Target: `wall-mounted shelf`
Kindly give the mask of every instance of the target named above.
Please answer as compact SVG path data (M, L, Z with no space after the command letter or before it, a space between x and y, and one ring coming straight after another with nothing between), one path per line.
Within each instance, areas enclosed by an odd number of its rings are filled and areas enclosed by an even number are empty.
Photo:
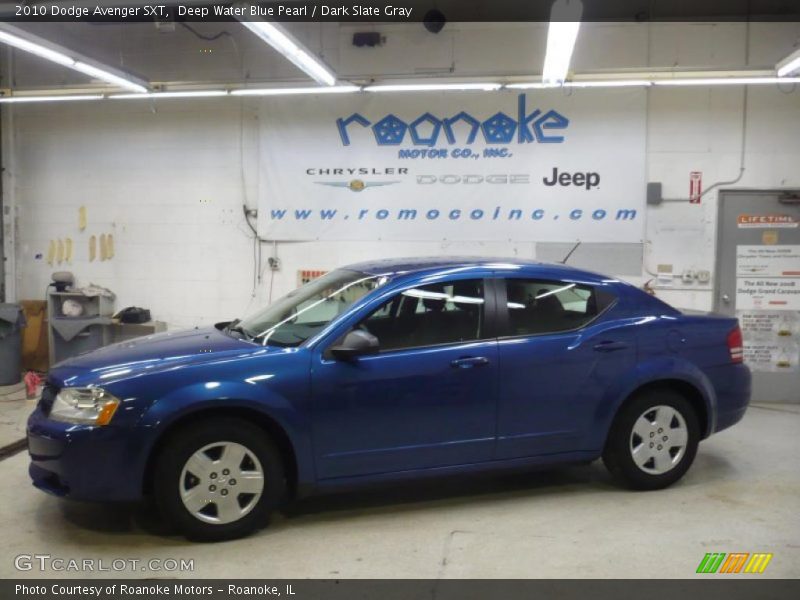
M50 289L47 296L49 351L49 360L51 366L64 360L109 344L112 340L111 326L114 309L114 300L103 296L89 296L77 291L67 291L61 292ZM82 315L73 317L64 314L63 305L65 300L73 300L82 306Z

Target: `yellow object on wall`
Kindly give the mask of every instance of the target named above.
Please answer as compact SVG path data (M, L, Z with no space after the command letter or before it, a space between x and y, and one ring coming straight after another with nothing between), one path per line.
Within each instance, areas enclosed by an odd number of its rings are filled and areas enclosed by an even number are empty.
M46 302L39 300L23 300L19 302L23 309L27 325L23 330L22 361L23 369L45 372L48 368L48 346Z
M87 210L85 206L80 206L78 212L78 226L80 231L85 230L87 225Z
M97 253L97 245L96 236L92 235L89 239L89 259L91 263L96 259Z

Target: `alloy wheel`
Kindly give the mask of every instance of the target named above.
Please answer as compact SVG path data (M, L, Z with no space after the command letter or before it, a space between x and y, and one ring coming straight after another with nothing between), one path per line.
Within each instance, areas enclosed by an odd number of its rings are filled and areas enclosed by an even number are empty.
M235 442L221 441L204 446L191 455L182 469L179 484L180 498L185 508L196 518L204 522L214 524L227 524L237 521L252 511L257 504L264 490L264 472L261 464L255 454L245 446Z
M647 409L635 422L631 433L629 446L632 458L637 467L648 474L660 475L668 472L678 465L685 454L688 441L688 430L686 422L682 414L672 406L659 405Z

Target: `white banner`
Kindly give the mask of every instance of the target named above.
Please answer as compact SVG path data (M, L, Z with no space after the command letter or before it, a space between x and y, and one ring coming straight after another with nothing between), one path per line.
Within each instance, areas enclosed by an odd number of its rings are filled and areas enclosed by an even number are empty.
M797 372L800 361L800 313L793 311L737 310L737 314L743 335L745 361L753 371L768 372Z
M737 277L800 277L800 245L737 245L736 271Z
M800 278L771 278L737 277L736 282L736 310L781 310L800 311Z
M261 152L259 187L259 233L264 238L282 240L465 240L642 242L645 200L645 92L641 90L581 90L528 92L398 93L389 94L365 93L318 97L278 97L264 100L260 108Z

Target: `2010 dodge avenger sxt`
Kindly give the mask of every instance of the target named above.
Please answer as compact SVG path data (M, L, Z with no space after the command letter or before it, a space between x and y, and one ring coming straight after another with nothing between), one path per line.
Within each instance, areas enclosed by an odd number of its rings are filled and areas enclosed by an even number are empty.
M218 540L240 536L266 522L266 515L284 499L328 486L480 470L591 461L600 457L618 480L635 489L660 489L680 479L693 462L700 440L741 420L750 399L750 372L743 363L742 336L735 318L684 314L629 284L577 269L522 260L433 258L379 261L354 265L328 273L252 316L206 329L162 334L114 345L62 362L51 370L39 403L28 424L30 474L36 487L59 495L88 500L137 500L151 493L164 515L192 539Z

